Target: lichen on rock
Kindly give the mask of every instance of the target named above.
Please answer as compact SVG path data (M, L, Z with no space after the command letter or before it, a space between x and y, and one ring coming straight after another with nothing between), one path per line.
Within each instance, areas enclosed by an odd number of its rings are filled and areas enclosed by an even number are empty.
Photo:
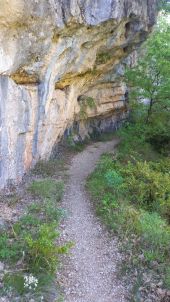
M46 159L50 156L53 146L60 140L66 129L72 126L74 122L78 123L79 135L83 137L92 131L93 126L103 128L114 128L126 114L126 87L122 80L125 66L129 61L130 55L146 38L155 22L156 14L156 0L84 0L61 0L9 0L0 0L0 7L0 137L1 150L0 159L0 188L11 182L17 182L21 180L23 175L39 159ZM86 110L83 120L81 115L80 96L95 99L95 107L85 106Z

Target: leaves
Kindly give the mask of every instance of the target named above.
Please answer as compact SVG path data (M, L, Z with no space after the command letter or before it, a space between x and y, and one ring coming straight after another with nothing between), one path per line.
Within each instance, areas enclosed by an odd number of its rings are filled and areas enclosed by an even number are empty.
M165 20L161 18L157 26L146 43L144 45L138 64L131 69L127 69L125 76L128 84L131 86L130 98L135 102L145 103L146 112L145 119L146 120L146 115L148 115L148 121L150 121L150 116L155 114L155 112L166 111L170 109L170 76L169 72L170 68L170 26Z

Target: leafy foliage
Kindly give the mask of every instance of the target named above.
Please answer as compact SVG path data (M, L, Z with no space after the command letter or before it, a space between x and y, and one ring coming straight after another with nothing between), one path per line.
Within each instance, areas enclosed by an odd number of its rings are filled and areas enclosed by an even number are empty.
M40 225L40 226L36 231L36 235L35 233L31 234L31 233L26 234L25 238L25 242L27 246L26 249L26 256L27 262L32 269L32 270L36 272L40 270L43 271L54 272L56 269L58 262L58 255L67 251L67 247L66 246L62 247L58 247L55 242L56 242L56 240L59 235L60 234L56 232L56 224L54 223L47 223Z
M135 257L142 253L143 257L143 261L149 265L153 261L157 261L165 269L170 257L169 253L170 247L170 227L166 218L169 212L166 208L168 205L168 200L170 177L166 172L166 164L162 165L162 169L160 168L163 161L157 163L153 162L144 162L133 160L128 162L117 160L111 155L103 155L96 169L90 176L87 181L87 187L91 194L96 205L96 210L98 214L107 226L121 237L121 242L126 242L125 238L128 238L127 243L133 251L134 256L131 260L136 262ZM139 239L134 241L134 236ZM115 185L118 188L115 190Z
M21 250L22 246L20 242L18 242L18 244L14 241L9 240L12 238L7 234L9 233L5 232L4 233L0 235L0 257L1 261L7 261L11 262L18 260L20 256L21 258L22 253Z
M124 188L129 195L129 197L134 203L136 202L147 209L156 209L156 207L167 203L169 199L170 195L170 176L166 173L162 173L152 168L152 162L144 162L138 161L134 163L130 162L125 166L120 168L122 174L125 180L124 184Z
M163 10L164 12L169 13L170 11L170 4L169 0L159 0L158 3L158 8L159 10Z
M161 19L158 24L155 30L144 46L143 52L144 56L139 60L138 64L131 69L127 69L126 76L127 83L131 86L130 98L131 100L131 107L134 113L132 115L132 119L137 121L141 124L146 124L149 126L145 130L145 135L148 141L151 142L158 151L169 152L170 148L170 77L169 73L170 67L170 25L163 19Z

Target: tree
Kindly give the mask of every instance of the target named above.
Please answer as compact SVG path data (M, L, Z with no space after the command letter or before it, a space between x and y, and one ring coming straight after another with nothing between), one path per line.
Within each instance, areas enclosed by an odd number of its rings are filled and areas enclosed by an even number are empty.
M158 3L158 8L159 10L163 10L167 13L170 12L170 1L168 0L159 0Z
M170 25L163 20L161 20L154 31L151 36L145 44L143 49L144 55L139 61L137 65L131 69L128 69L126 73L126 79L128 83L132 88L130 95L133 100L140 102L147 101L146 104L147 114L146 121L149 122L151 116L154 112L159 110L164 111L170 110Z
M138 107L138 113L140 110L140 117L142 116L143 120L142 122L150 125L149 132L150 138L153 140L153 136L158 138L159 133L159 141L162 143L161 135L166 142L170 140L170 24L166 20L166 18L161 17L156 27L144 46L141 52L141 57L138 62L137 65L130 69L127 69L125 76L128 84L131 87L130 92L130 100L133 107ZM154 140L158 140L155 137Z

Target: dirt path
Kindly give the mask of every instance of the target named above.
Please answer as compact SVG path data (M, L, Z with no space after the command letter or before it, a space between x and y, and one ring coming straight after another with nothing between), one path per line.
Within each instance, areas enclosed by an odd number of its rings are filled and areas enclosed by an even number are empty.
M65 298L64 302L125 302L125 295L126 291L116 278L116 266L120 258L120 254L118 253L116 240L110 239L108 233L96 218L88 197L85 191L85 181L87 177L94 169L97 161L102 153L106 152L113 151L117 141L115 141L100 143L96 143L89 147L84 151L75 156L72 161L69 172L69 180L63 202L63 206L68 212L68 216L62 227L63 236L62 241L69 240L75 241L75 246L72 250L71 256L65 259L63 269L60 273L60 278L59 282L64 289Z

